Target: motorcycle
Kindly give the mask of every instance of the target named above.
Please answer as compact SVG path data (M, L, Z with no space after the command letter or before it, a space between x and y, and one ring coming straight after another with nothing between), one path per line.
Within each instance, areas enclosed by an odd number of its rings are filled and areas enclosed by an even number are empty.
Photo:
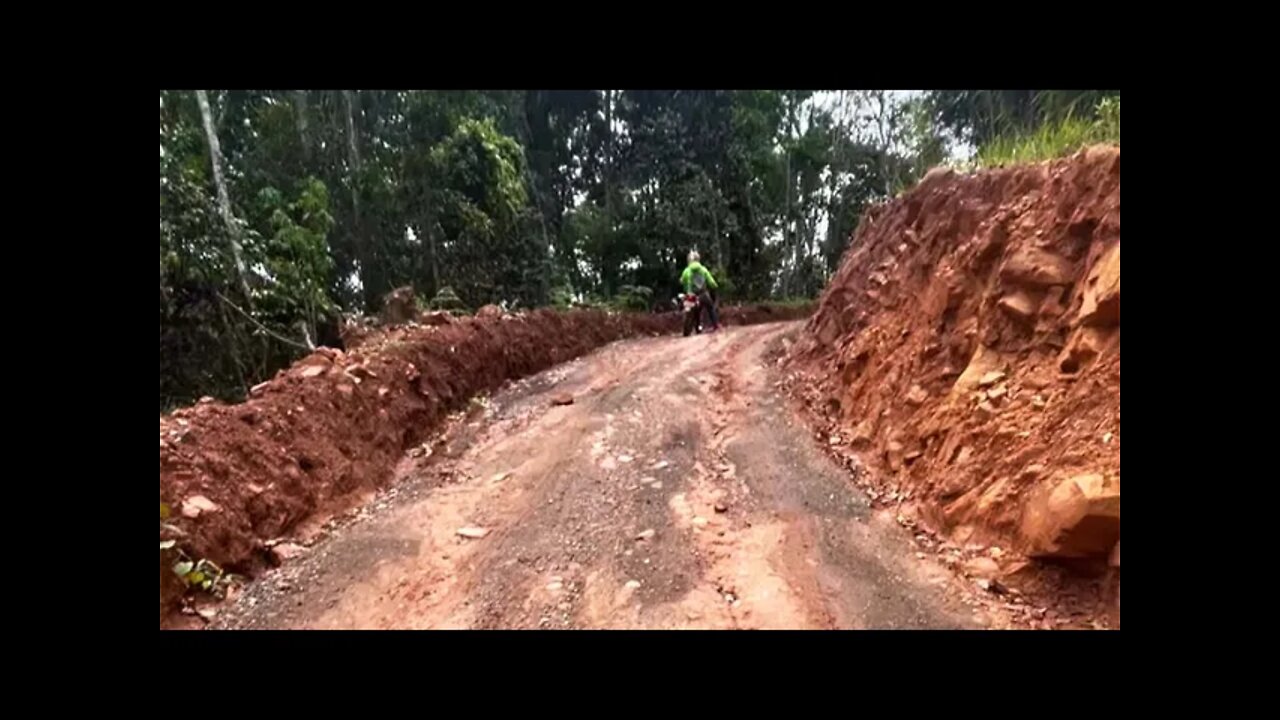
M692 293L684 293L677 300L683 306L683 336L687 337L694 333L701 334L702 330L701 323L701 306L697 295Z

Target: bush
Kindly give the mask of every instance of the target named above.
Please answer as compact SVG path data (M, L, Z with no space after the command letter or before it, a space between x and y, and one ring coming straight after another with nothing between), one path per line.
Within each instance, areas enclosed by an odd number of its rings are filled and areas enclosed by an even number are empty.
M637 285L622 285L612 303L616 309L645 311L650 308L653 292L649 287Z
M463 311L467 310L466 306L453 289L451 286L443 286L429 302L429 307L434 310Z

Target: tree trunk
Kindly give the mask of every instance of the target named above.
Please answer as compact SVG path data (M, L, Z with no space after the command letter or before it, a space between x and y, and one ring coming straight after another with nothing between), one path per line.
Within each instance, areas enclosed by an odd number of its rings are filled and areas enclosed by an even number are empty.
M307 93L305 90L296 90L293 94L294 106L297 126L304 159L308 164L310 160L311 143L309 139Z
M789 120L787 128L787 139L788 145L786 149L785 170L786 175L783 234L783 247L784 257L789 242L793 242L794 233L791 229L791 187L792 183L790 142L791 124ZM783 291L784 299L789 297L795 270L794 266L790 272L784 275Z
M605 208L607 222L611 235L614 229L613 222L612 154L612 90L604 90L605 100L605 166L604 171L605 179Z
M341 91L344 107L346 133L348 140L348 158L352 205L352 233L355 256L359 264L359 270L366 308L372 308L377 296L378 289L373 286L373 275L368 250L363 236L360 206L360 189L362 181L361 164L358 139L354 122L355 108L354 92L348 90Z
M433 220L425 233L428 245L430 256L430 264L432 283L432 296L440 291L441 287L439 276L439 267L437 251L435 225Z
M547 276L547 264L550 259L550 249L551 245L545 213L545 199L537 181L537 177L531 167L531 163L526 155L524 167L527 182L530 188L540 224L542 242L538 270L538 303L545 302L549 296L549 280ZM532 103L530 99L537 90L526 90L526 99L524 112L520 113L523 135L522 143L526 149L532 149L532 130L529 120L529 113Z
M710 212L712 224L713 250L715 254L715 263L719 265L722 270L728 266L723 255L721 239L718 228L718 221L714 197L712 197L710 203Z
M228 234L228 241L236 269L240 288L247 304L252 308L252 298L247 279L247 273L240 241L239 226L234 217L231 207L223 173L221 151L206 90L197 90L196 95L201 114L210 153L212 172L215 185L219 210Z

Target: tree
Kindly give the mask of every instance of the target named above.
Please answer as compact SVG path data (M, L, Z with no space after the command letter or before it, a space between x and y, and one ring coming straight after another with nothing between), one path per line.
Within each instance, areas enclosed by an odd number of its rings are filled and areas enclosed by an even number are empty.
M252 298L247 279L247 273L240 241L240 228L232 210L222 169L222 154L206 90L197 90L196 95L207 140L213 179L217 194L218 206L225 228L228 245L235 263L238 278L245 302L251 306Z

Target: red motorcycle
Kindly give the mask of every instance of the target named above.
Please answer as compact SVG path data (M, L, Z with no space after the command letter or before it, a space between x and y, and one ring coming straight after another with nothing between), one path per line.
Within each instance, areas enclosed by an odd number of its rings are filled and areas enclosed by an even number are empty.
M701 334L702 330L700 320L701 316L701 305L697 295L692 293L683 293L680 298L683 309L683 336L687 337L695 333Z

